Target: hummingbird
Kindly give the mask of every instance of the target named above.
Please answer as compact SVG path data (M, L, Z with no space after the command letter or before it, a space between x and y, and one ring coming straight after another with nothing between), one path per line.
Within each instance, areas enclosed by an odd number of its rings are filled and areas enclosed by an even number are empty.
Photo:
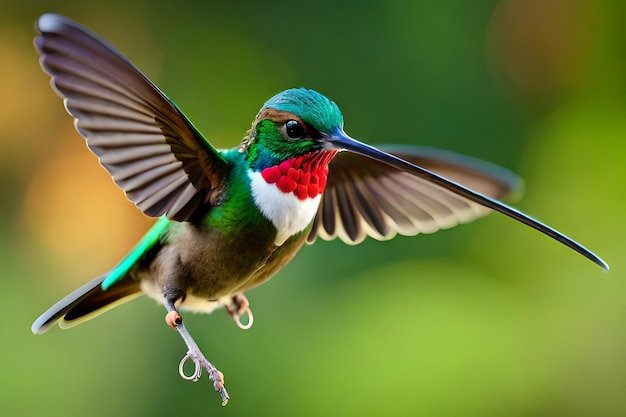
M253 316L245 292L266 282L289 262L305 243L339 238L348 244L358 244L368 236L382 241L400 234L410 236L449 228L496 211L533 228L580 253L607 271L609 267L601 258L567 236L500 201L519 190L520 178L506 169L467 156L426 147L390 145L377 148L352 138L344 132L342 114L337 104L315 90L295 88L280 92L263 104L239 147L225 150L215 149L174 103L112 45L88 29L61 15L43 14L35 24L39 34L34 41L43 70L50 75L52 88L62 97L80 135L130 201L149 217L158 218L151 229L117 265L70 293L43 313L31 326L35 334L43 333L56 323L67 329L144 293L166 306L166 323L180 334L188 350L179 365L180 376L196 382L206 369L225 406L229 399L222 373L206 358L185 326L180 310L208 313L222 307L243 330L252 326ZM186 374L184 366L191 359L194 372Z

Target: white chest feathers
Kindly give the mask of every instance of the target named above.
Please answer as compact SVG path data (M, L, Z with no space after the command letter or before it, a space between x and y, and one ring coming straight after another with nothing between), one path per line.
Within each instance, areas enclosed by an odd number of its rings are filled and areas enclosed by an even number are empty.
M321 198L321 193L312 197L300 198L292 192L283 192L275 183L269 183L260 172L255 172L249 169L248 174L251 181L251 190L254 201L257 207L266 218L271 221L277 231L274 243L278 246L282 245L288 238L304 230L312 221L317 211Z

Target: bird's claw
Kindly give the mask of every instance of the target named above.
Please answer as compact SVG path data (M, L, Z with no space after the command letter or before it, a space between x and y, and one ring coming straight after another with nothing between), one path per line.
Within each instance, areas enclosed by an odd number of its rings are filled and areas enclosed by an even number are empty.
M253 315L251 311L249 302L247 298L243 293L239 293L232 297L229 304L224 304L225 308L228 313L233 319L239 328L245 330L249 329L253 326L254 319ZM241 321L241 317L247 314L248 320L245 324Z
M214 389L220 394L222 401L222 405L225 406L228 402L230 398L226 390L224 383L224 375L214 366L199 352L188 351L179 364L179 375L185 380L195 382L199 380L202 374L202 370L206 369L209 374L209 378L213 381ZM184 370L185 363L190 359L193 361L194 367L194 371L191 375L187 375Z
M213 365L204 356L184 325L182 317L171 303L168 307L168 312L165 320L168 325L179 332L188 347L188 351L179 363L179 374L184 380L196 382L201 378L203 368L209 373L209 377L213 382L214 387L221 397L223 407L227 404L230 398L224 385L224 375ZM190 358L194 365L193 373L189 375L185 373L184 366Z
M247 330L251 328L253 324L254 318L250 308L248 307L247 307L242 314L235 313L231 313L229 312L231 316L234 320L238 327L243 330ZM248 318L247 323L244 324L241 320L241 317L245 314Z
M187 353L179 363L179 373L182 379L189 381L197 382L201 376L202 372L202 366L199 360L195 358L191 352L187 352ZM193 374L189 375L185 374L184 367L188 359L192 359L194 366L194 370Z

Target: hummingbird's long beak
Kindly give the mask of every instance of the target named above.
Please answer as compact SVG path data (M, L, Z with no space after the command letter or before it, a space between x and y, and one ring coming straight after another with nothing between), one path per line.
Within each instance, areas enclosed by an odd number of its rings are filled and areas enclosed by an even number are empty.
M368 157L409 173L438 185L445 189L476 203L501 213L533 228L549 236L586 257L607 271L610 269L606 262L585 247L547 225L499 201L479 193L441 176L388 153L379 150L374 147L350 138L341 128L337 128L329 135L324 135L321 141L327 149L345 150Z

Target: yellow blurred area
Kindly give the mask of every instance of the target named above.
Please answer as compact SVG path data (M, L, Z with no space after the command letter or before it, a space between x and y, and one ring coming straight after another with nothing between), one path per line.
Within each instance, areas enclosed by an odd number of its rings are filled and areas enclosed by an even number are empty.
M59 100L45 88L49 81L41 74L41 70L36 64L31 41L32 32L24 28L10 27L0 27L0 54L2 61L0 68L0 74L3 80L2 87L2 100L0 100L0 128L2 133L0 137L3 152L0 153L0 161L3 165L17 162L12 158L16 156L22 160L27 159L29 155L38 156L43 150L38 151L37 145L44 140L55 121L62 113L63 108L59 109ZM27 143L23 140L15 140L22 137L33 142ZM25 46L32 46L26 50Z
M56 155L50 155L47 162L41 166L28 185L23 214L32 234L58 256L63 257L67 262L100 253L112 253L115 258L108 260L110 266L126 252L149 226L150 221L140 214L133 204L126 200L122 191L115 187L110 177L97 162L97 158L85 149L66 149L62 147ZM61 132L76 139L74 131ZM50 141L62 142L61 138L49 137Z
M0 351L0 411L7 416L213 415L290 416L516 416L619 417L626 415L626 283L625 279L626 133L626 3L620 0L539 0L336 2L258 2L142 1L85 3L73 0L57 4L38 0L9 6L0 16L0 182L4 196L0 211L0 311L6 318ZM163 322L164 309L145 296L67 332L54 328L42 336L31 335L30 326L37 315L82 283L114 266L153 223L130 203L88 149L39 66L32 42L36 17L50 11L69 15L109 39L170 96L216 147L236 147L264 101L282 89L304 86L318 90L338 103L344 114L346 132L371 144L393 142L441 147L483 158L521 173L527 192L516 206L588 246L611 264L609 274L551 239L499 215L432 235L364 243L354 247L322 241L304 249L274 280L248 294L255 316L254 328L242 333L224 312L185 316L188 327L209 358L224 372L232 402L223 409L206 376L195 384L181 381L176 370L185 346Z

